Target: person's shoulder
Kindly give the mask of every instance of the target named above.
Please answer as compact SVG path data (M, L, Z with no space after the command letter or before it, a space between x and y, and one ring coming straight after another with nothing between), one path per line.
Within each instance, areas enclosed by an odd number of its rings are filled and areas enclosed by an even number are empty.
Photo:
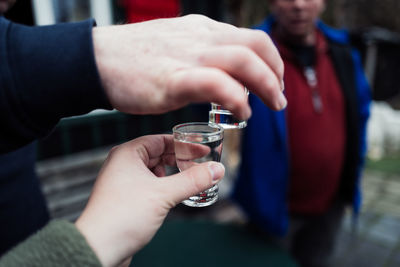
M10 21L5 18L3 17L5 16L0 15L0 27L3 27L9 25Z
M350 38L349 33L347 30L343 29L337 29L330 26L329 26L321 21L317 21L317 26L327 39L328 39L333 42L344 45L348 45L350 42Z

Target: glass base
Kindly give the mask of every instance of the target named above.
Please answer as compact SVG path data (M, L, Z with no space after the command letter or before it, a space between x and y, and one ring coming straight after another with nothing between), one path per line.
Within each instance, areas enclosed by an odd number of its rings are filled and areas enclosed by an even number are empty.
M218 199L218 185L214 185L214 186L202 192L195 196L189 197L190 198L183 201L182 200L182 204L192 207L204 207L209 206L215 203Z

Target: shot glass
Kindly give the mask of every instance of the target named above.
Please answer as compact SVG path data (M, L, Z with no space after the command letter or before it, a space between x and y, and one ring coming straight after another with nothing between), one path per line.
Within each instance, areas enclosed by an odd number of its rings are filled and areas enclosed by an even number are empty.
M220 126L204 122L193 122L176 125L173 129L174 142L176 162L179 170L183 171L197 164L209 161L213 161L220 162L221 158L224 129ZM182 202L184 204L191 207L203 207L211 205L217 201L218 197L218 183L212 187Z
M238 129L245 128L247 125L247 121L243 120L240 120L233 116L232 112L226 109L222 106L218 104L214 103L211 103L211 109L209 113L209 123L217 124L224 128L225 129ZM244 92L246 96L247 97L249 93L246 87L244 87Z

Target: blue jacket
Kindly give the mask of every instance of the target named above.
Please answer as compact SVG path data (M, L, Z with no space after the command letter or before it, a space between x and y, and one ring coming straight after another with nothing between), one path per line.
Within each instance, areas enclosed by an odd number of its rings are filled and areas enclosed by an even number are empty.
M233 199L239 204L250 220L269 232L278 235L285 235L288 225L288 205L287 198L290 167L285 111L275 112L268 109L255 95L250 95L249 99L253 114L245 131L242 142L242 162L238 178L233 191ZM318 21L317 27L322 31L328 42L330 54L343 91L346 109L346 147L345 164L341 181L340 193L346 201L353 204L354 211L358 213L361 204L360 179L366 148L366 124L369 116L370 90L362 69L361 60L358 52L349 46L349 37L346 31L333 29ZM274 20L271 16L256 28L269 33Z

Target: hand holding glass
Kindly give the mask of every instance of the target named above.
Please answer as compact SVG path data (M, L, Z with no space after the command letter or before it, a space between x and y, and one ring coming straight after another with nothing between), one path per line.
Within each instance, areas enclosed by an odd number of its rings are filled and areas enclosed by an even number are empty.
M183 171L190 167L199 163L210 161L220 162L222 150L223 134L223 128L215 124L211 124L203 122L194 122L192 123L186 123L175 126L173 129L176 163L180 171ZM193 207L203 207L208 206L216 202L218 198L218 186L217 184L212 187L182 202L185 205Z

